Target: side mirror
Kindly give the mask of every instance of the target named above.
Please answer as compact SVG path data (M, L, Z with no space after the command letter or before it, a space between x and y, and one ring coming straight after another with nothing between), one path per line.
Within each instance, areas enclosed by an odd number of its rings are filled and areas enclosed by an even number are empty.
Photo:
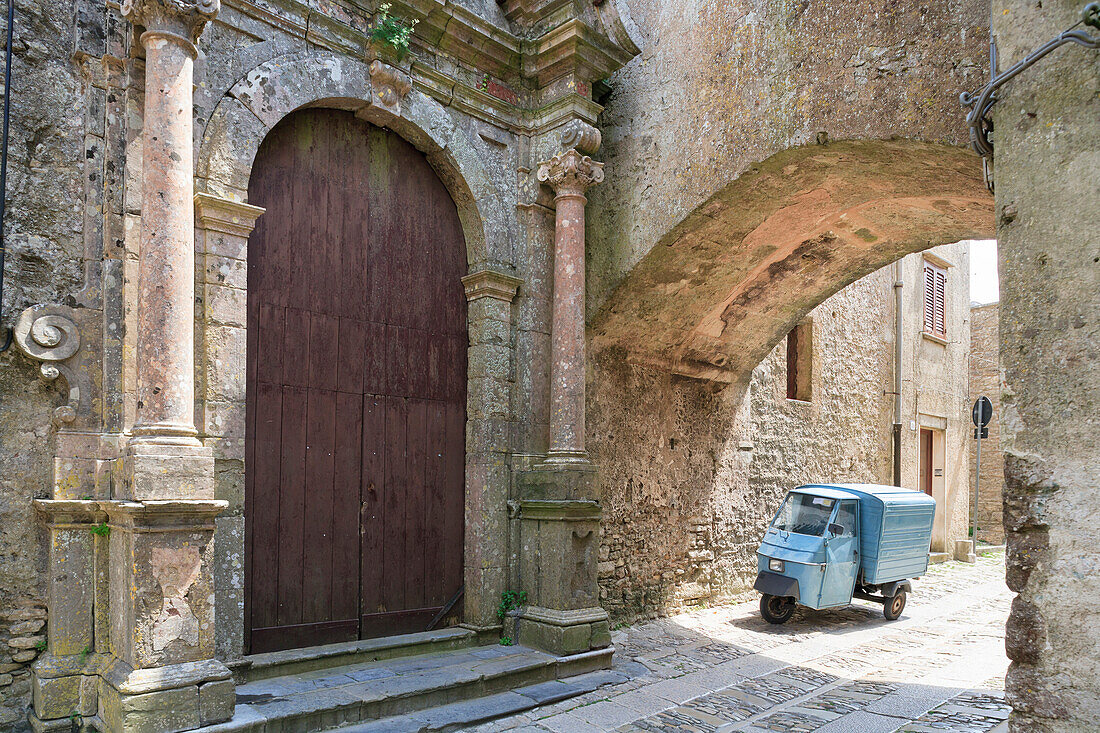
M834 523L829 524L827 529L832 536L837 536L843 534L843 528L841 525Z

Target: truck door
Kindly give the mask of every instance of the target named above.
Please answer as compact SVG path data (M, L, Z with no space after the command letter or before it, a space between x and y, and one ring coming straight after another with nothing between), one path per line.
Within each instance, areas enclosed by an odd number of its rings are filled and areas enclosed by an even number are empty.
M859 555L858 522L858 502L854 500L840 500L831 524L839 525L841 532L833 537L827 531L826 556L826 571L822 589L821 602L822 607L848 604L851 600L860 561Z

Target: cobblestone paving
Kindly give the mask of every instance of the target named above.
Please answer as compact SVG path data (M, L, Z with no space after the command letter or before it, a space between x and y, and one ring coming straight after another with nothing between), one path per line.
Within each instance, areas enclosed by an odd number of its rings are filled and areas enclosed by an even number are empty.
M761 733L765 731L841 733L1004 733L1010 708L1004 702L1003 681L1008 662L1004 655L1003 630L1012 597L1003 583L1004 557L1001 553L980 557L976 565L949 563L935 566L914 585L906 610L899 621L886 622L878 605L858 601L849 608L821 612L799 609L787 625L773 627L761 619L755 602L696 611L615 632L615 669L629 677L627 682L470 729L470 733L589 733L596 730L623 733Z

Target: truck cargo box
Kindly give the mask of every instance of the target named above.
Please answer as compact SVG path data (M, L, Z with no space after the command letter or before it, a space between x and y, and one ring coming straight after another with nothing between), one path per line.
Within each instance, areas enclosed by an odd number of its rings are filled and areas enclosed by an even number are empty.
M935 511L935 500L923 492L899 487L870 484L814 484L799 488L825 487L849 492L859 497L860 551L862 584L874 585L921 576L927 571L931 536Z

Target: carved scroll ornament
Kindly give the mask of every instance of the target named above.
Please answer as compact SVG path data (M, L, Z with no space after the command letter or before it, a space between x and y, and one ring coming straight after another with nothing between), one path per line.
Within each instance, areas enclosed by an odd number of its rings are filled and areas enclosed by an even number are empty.
M75 420L79 411L86 412L89 405L89 390L84 373L75 367L81 347L81 334L77 316L73 309L56 305L36 305L27 309L21 314L14 327L14 339L20 350L29 357L41 362L40 373L46 379L52 381L63 375L69 387L68 403L57 408L54 412L54 420L60 424L69 424Z
M561 145L563 150L575 149L582 153L591 155L597 152L602 142L602 136L599 130L591 125L579 119L573 119L562 128L561 139Z

